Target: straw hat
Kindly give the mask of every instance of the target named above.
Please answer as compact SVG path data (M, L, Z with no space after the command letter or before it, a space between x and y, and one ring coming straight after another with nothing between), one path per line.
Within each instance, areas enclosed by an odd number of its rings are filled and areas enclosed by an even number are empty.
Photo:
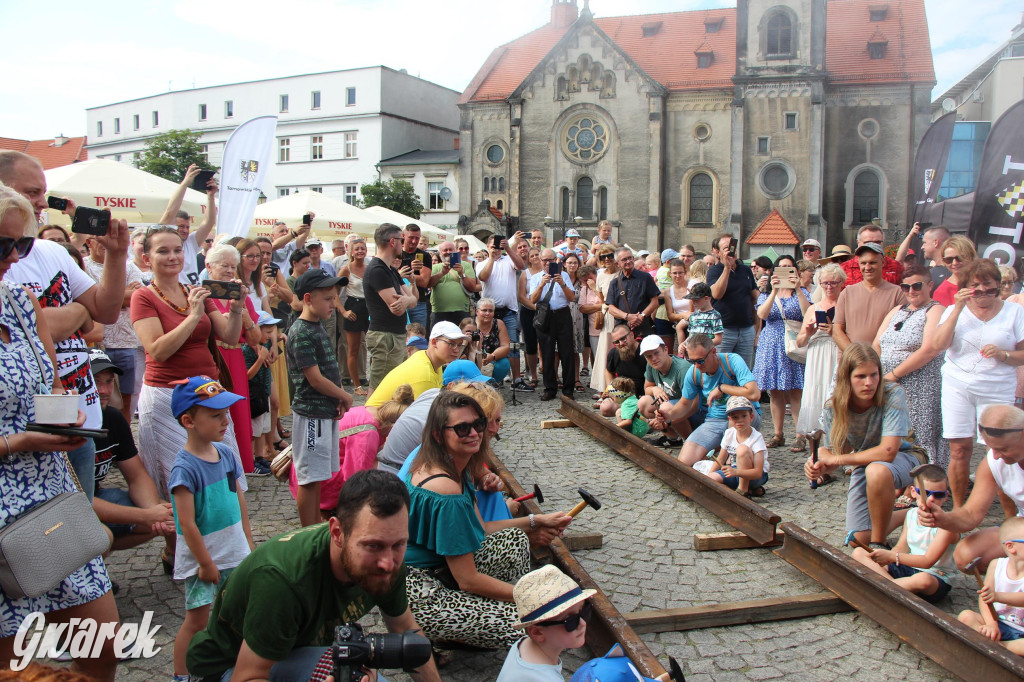
M834 246L829 257L819 259L819 264L826 264L834 262L841 263L853 257L853 253L849 246L842 244Z
M513 594L520 622L513 627L522 628L535 623L553 619L567 611L572 607L596 594L596 590L591 589L583 590L570 578L553 565L546 565L524 575L515 585Z

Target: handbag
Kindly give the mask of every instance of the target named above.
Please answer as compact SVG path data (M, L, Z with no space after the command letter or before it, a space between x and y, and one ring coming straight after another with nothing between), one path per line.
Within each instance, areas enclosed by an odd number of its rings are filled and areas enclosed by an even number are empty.
M543 334L548 335L550 331L552 314L550 306L550 300L553 294L555 285L552 281L547 294L536 304L536 310L533 324L536 331Z
M783 307L776 297L775 302L785 323L785 328L784 345L786 354L789 359L800 364L805 364L808 350L808 346L801 347L797 343L797 337L803 324L799 321L786 319Z
M7 596L13 599L41 596L56 587L67 577L110 548L109 536L96 515L66 454L60 452L78 490L66 492L26 510L13 521L0 530L0 585ZM2 285L0 289L6 305L13 309L28 340L33 338L18 307L6 286ZM44 366L35 344L30 344L39 367ZM40 393L50 391L40 380Z

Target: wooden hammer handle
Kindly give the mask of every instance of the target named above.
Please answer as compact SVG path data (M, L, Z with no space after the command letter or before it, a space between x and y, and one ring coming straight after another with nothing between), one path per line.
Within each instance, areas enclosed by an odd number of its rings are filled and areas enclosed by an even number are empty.
M587 501L583 500L576 505L573 509L568 512L568 516L575 518L587 505Z

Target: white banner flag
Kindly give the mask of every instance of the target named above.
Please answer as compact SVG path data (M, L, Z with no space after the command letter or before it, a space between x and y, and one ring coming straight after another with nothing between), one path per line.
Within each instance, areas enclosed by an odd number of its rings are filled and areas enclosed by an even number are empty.
M270 163L277 122L277 116L262 116L248 120L236 128L229 137L225 146L221 170L220 189L218 200L219 213L216 227L218 235L245 236L249 232L264 179Z

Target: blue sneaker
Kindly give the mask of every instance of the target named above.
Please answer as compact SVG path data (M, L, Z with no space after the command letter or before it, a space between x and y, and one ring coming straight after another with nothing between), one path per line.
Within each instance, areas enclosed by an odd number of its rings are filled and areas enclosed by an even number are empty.
M259 457L254 460L254 470L246 474L247 476L258 477L270 476L271 471L269 463L265 458Z

